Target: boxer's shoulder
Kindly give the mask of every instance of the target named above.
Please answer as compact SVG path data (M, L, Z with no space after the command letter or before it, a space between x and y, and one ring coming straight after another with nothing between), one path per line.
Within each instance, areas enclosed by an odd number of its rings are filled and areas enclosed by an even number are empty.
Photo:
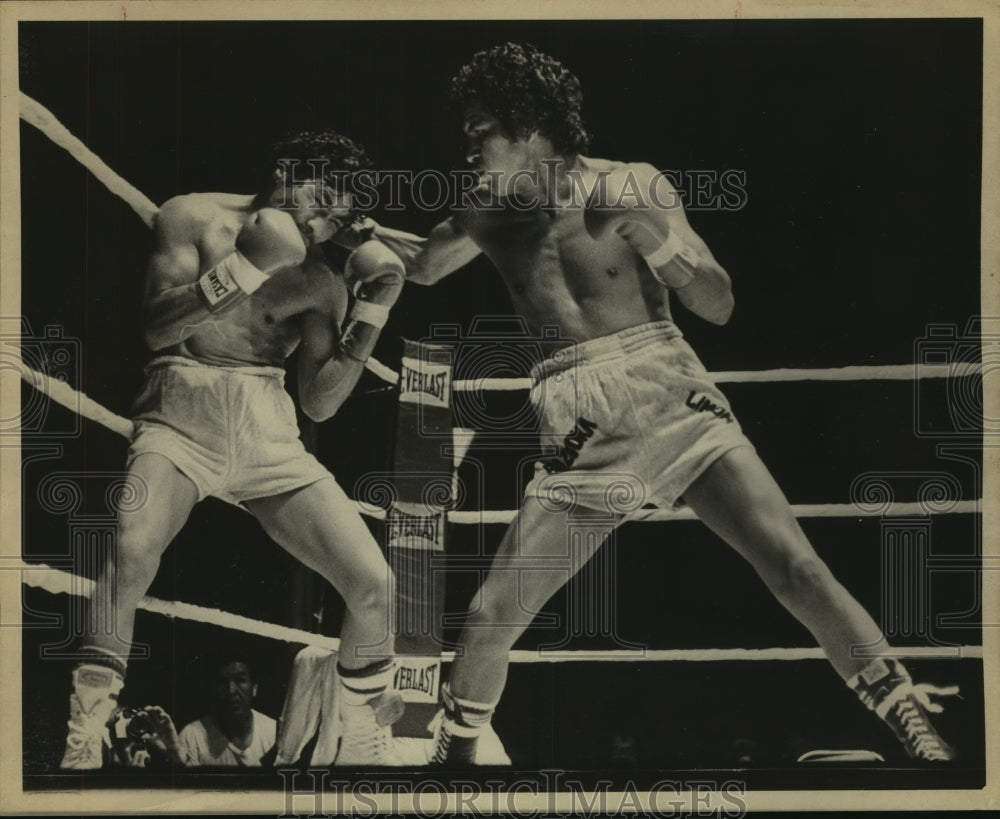
M629 164L622 161L600 158L579 155L576 159L576 166L582 170L586 171L601 172L614 171L625 167Z
M175 229L183 229L198 230L214 223L228 215L245 211L250 197L234 194L197 192L177 195L164 202L156 216L157 224L162 227L168 226Z

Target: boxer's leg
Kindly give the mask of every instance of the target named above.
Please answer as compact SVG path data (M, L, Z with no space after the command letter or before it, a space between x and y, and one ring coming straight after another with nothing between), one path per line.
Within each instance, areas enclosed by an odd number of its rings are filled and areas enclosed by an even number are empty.
M685 500L705 523L751 563L776 598L812 633L839 674L858 692L864 702L887 720L911 755L931 760L950 759L953 753L932 728L923 710L936 710L920 687L914 688L905 669L895 660L871 659L888 646L880 628L853 596L836 580L806 538L786 498L754 450L746 447L729 451L704 472L684 493ZM937 693L952 693L952 689L940 689Z
M270 536L298 559L324 577L344 597L346 608L338 664L342 687L340 694L343 739L337 764L394 764L390 725L403 711L400 699L386 695L394 671L391 608L395 597L394 576L355 506L331 477L277 496L246 501L246 505L260 521Z
M137 456L130 465L127 479L141 485L134 491L137 497L147 496L147 500L136 508L119 514L116 549L109 554L99 572L87 610L86 635L83 642L83 660L74 672L67 748L60 766L69 769L91 769L101 767L103 734L122 687L133 635L136 608L154 579L163 551L184 524L198 498L198 489L166 457L152 452Z
M489 572L472 602L459 641L449 683L444 688L445 716L433 751L433 762L441 764L470 764L474 762L478 736L489 722L494 708L505 686L511 648L532 622L537 612L593 555L600 544L583 545L579 554L571 553L567 523L570 512L546 509L536 498L529 496L505 534Z
M858 672L870 661L863 656L854 656L852 649L885 645L882 632L872 618L835 578L808 541L784 495L754 450L745 447L730 450L705 471L684 493L684 498L700 519L749 561L779 601L813 634L839 674L846 680Z

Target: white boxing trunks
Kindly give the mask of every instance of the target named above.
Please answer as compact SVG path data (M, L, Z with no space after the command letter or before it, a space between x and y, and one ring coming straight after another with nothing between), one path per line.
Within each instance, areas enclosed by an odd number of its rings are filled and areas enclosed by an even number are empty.
M132 412L136 430L128 455L128 464L141 454L156 453L165 457L196 485L200 500L209 494L231 503L280 494L333 476L307 451L300 440L294 405L284 386L284 370L276 367L225 367L205 364L179 356L166 356L155 359L146 368L146 380Z
M534 476L524 491L526 496L536 497L545 506L561 510L575 505L614 514L628 514L648 504L670 509L682 504L681 495L714 461L732 449L752 445L744 435L727 402L673 321L656 321L561 349L532 369L531 400L539 414L542 442L556 451L536 463Z

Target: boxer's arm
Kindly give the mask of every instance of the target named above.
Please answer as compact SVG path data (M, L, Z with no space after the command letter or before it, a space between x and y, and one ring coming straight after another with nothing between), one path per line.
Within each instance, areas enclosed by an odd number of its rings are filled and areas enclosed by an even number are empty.
M186 197L177 197L164 204L157 215L155 225L155 246L147 267L144 303L146 344L154 351L182 342L197 331L201 326L215 319L195 290L200 266L200 255L195 241L197 220Z
M147 343L154 350L180 343L218 316L223 315L261 287L276 270L301 264L306 254L306 248L300 232L289 215L273 208L264 208L249 215L236 236L234 249L207 271L200 271L202 261L198 248L204 221L192 197L179 197L165 204L158 214L156 222L156 244L148 270L145 302Z
M340 346L341 334L333 316L315 311L304 313L302 320L302 336L298 354L298 368L299 400L304 413L313 421L320 422L332 417L352 392L362 373L367 355L352 357L352 349ZM374 348L379 332L378 328L364 324L359 324L354 330L354 343L360 348Z
M481 250L463 228L456 217L450 217L433 228L426 238L379 225L375 227L373 238L385 244L399 256L405 264L407 281L425 285L431 285L460 269L480 254Z
M697 262L693 270L694 278L690 283L679 288L671 288L678 299L687 309L706 320L719 325L726 325L735 307L730 278L727 272L716 260L705 242L690 226L682 208L678 208L677 212L670 220L670 230L689 247L693 250Z
M689 224L678 193L670 182L651 165L632 164L617 173L632 173L636 184L634 189L643 192L653 191L648 200L648 208L631 210L625 217L613 214L598 219L598 229L613 230L647 260L652 274L674 293L686 308L705 320L721 325L728 321L734 305L729 274L715 259L707 245ZM592 214L587 213L588 230L594 233ZM608 202L615 200L614 194L609 192ZM614 187L613 177L609 177L609 186ZM635 202L629 196L622 201Z
M369 241L356 249L346 261L344 279L331 275L331 286L339 289L332 300L334 305L342 305L346 302L348 288L353 289L357 296L343 332L338 332L334 306L328 312L310 311L303 316L299 364L300 402L305 413L315 421L325 420L334 415L353 390L374 348L391 309L400 295L404 279L404 265L396 255L376 241Z

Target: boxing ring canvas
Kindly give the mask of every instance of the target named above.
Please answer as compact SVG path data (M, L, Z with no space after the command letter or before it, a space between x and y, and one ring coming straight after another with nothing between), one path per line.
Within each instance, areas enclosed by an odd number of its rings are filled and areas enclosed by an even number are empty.
M961 760L937 767L914 763L832 670L811 635L778 604L747 564L687 510L632 508L623 527L589 517L566 540L606 537L603 548L549 601L514 649L508 682L491 725L511 764L455 772L414 765L392 772L325 772L329 813L363 781L408 801L422 788L451 799L462 781L493 804L579 808L608 793L713 793L716 806L856 807L972 805L997 791L997 702L996 379L1000 326L996 133L998 85L989 56L1000 19L985 3L961 15L928 5L926 13L787 16L737 2L735 8L637 5L619 19L522 19L493 5L496 19L397 19L349 6L288 8L285 20L273 6L208 12L170 3L42 9L42 4L5 4L3 14L2 448L3 710L0 762L9 808L98 811L132 809L286 812L291 788L311 803L316 771L228 770L107 769L83 777L58 771L83 608L100 556L113 547L122 491L130 408L147 361L140 310L152 220L161 203L183 192L255 190L270 143L288 131L333 127L363 144L381 173L370 214L381 224L423 235L448 214L453 171L465 165L460 118L447 105L448 80L477 51L505 41L533 43L579 76L592 155L651 162L682 192L689 219L732 278L737 310L725 326L711 325L675 306L674 319L724 393L820 556L876 620L920 679L961 688L938 722ZM299 412L303 439L358 507L376 538L431 543L408 581L430 630L408 644L416 656L397 684L428 718L450 667L460 623L542 452L528 398L528 370L564 340L518 321L498 273L483 256L433 287L406 285L355 392L331 420L316 425ZM200 715L197 662L222 644L252 659L260 679L255 708L276 718L283 712L297 653L336 651L344 605L334 591L280 549L245 511L211 498L200 503L168 549L139 613L126 693L129 705L160 704L180 727ZM415 479L434 515L388 513L386 493ZM448 379L414 381L414 356L450 349ZM413 464L411 436L436 453L431 464ZM424 393L434 412L400 406L401 394ZM427 733L411 718L408 737Z

